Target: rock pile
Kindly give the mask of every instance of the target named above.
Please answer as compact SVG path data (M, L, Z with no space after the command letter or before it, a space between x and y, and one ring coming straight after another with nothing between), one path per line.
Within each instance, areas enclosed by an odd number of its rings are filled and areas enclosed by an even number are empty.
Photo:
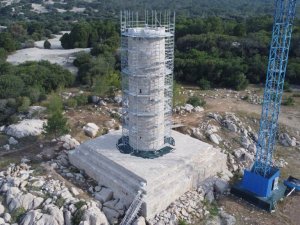
M12 224L29 225L47 224L56 225L70 225L76 223L82 225L109 225L108 221L101 209L101 203L96 201L86 201L75 197L79 193L77 189L73 187L69 189L61 181L52 179L51 176L34 176L35 171L30 169L30 166L22 162L20 165L10 165L6 171L0 172L0 192L3 197L3 201L0 201L0 224L8 225Z
M173 112L176 113L180 114L181 115L186 113L190 113L195 112L197 113L205 111L204 110L204 108L199 106L195 107L193 105L189 104L185 104L184 106L178 106L174 107Z
M215 177L207 180L196 190L190 191L186 193L173 203L164 211L157 215L152 220L148 221L150 225L177 225L179 220L182 220L191 223L197 222L204 219L208 219L210 217L211 203L222 194L226 194L229 193L229 186L227 182L219 178ZM220 214L219 216L223 222L230 220L234 222L228 224L235 224L235 218L220 209Z
M300 142L297 141L295 137L289 137L291 136L287 133L283 133L279 135L279 141L283 146L288 147L294 147L298 145L299 146L300 146Z

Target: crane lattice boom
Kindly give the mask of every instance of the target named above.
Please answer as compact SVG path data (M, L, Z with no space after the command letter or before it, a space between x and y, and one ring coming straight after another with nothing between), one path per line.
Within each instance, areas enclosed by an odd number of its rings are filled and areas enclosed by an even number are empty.
M295 8L296 0L276 0L275 2L276 6L274 18L273 32L269 58L269 62L265 87L264 96L261 119L260 122L260 128L257 146L256 159L253 168L254 172L263 176L268 176L272 168L272 164L273 154L278 123L278 119L283 91L284 82L288 60L288 56L291 39L294 18L295 16Z

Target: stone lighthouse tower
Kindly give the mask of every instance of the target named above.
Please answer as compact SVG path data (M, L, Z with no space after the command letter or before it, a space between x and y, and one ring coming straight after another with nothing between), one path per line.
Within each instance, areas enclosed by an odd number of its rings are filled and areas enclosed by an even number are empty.
M121 15L122 55L121 61L122 65L122 87L123 87L122 136L117 145L120 151L124 153L128 153L147 158L155 158L171 151L172 147L175 143L171 135L171 128L173 76L174 60L174 42L175 16L171 22L169 13L162 13L158 14L154 12L150 15L146 12L142 20L139 15L126 11Z

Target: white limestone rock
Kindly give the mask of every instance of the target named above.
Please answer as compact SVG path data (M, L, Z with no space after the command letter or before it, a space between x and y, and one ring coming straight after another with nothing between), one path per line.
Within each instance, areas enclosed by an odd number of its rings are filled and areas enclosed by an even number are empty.
M236 218L233 216L223 211L220 212L220 217L222 221L222 224L231 225L235 225L236 223Z
M92 225L109 225L109 223L106 217L102 211L97 207L95 206L91 206L93 207L89 207L87 210L86 209L82 218L83 224Z
M0 216L5 212L5 208L0 202Z
M241 139L241 144L245 149L249 149L248 148L251 144L251 142L247 137L243 136Z
M3 218L5 221L5 222L9 223L11 220L11 215L9 213L5 213L3 216Z
M192 110L197 113L205 111L204 110L204 108L199 106L196 107Z
M3 146L4 150L9 151L10 150L10 146L11 145L7 144Z
M111 129L115 126L116 122L114 119L110 120L105 122L105 126L110 129Z
M184 105L182 109L189 113L191 113L194 109L193 105L189 104L186 104L185 107Z
M43 127L46 122L46 120L34 119L27 119L22 121L17 124L13 124L7 127L6 131L5 129L6 134L17 138L22 138L30 136L37 136L41 135L44 130Z
M114 97L114 101L118 104L121 104L122 102L122 96L120 95L118 95Z
M99 200L102 203L106 202L112 199L113 195L113 191L111 189L103 187L99 193L98 191L95 195L95 199Z
M220 194L222 194L228 190L229 189L229 185L228 182L224 181L220 179L219 179L215 182L214 187L215 191Z
M10 145L14 145L18 144L18 142L14 137L10 137L8 141Z
M283 133L279 136L279 140L282 145L288 147L295 147L297 143L297 142L296 138L293 137L291 138L288 133Z
M232 122L233 121L228 120L224 120L223 123L224 123L226 128L233 132L237 132L238 130L237 125Z
M92 123L87 123L89 124L86 124L83 128L85 134L90 137L93 138L96 136L99 130L99 128L96 124Z
M71 136L72 135L66 134L68 135L61 136L58 140L62 142L63 142L63 146L66 150L70 150L75 148L77 146L81 144L76 140L76 139Z
M219 145L222 140L222 138L217 134L213 134L215 133L209 135L209 139L215 144Z
M119 215L118 211L115 210L107 207L103 207L102 209L104 213L110 224L118 224L118 218L120 217L120 213Z
M146 225L146 222L144 217L140 217L138 218L134 221L133 225Z
M77 188L73 187L70 188L71 193L75 196L79 195L79 190L78 192Z
M192 136L200 140L205 140L205 136L204 135L201 131L200 128L193 128L192 131Z

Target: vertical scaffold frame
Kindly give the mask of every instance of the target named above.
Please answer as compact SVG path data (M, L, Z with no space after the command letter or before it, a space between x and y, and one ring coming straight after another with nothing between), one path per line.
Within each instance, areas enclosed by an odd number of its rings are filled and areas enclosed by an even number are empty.
M121 32L121 58L122 80L123 101L122 108L122 137L117 144L118 149L123 153L132 154L146 158L155 158L171 151L175 143L174 139L171 137L173 98L173 81L174 59L174 47L175 25L175 14L168 11L161 12L153 11L146 11L142 13L127 11L122 11L120 16ZM134 106L129 107L129 97L130 93L129 88L129 82L130 76L135 75L128 69L129 65L128 42L129 44L128 31L133 28L143 28L164 29L165 36L163 35L165 45L163 50L165 54L164 64L165 68L164 80L164 84L152 81L152 85L157 85L157 87L150 90L160 89L163 85L164 99L157 99L154 101L163 101L164 107L157 107L160 105L155 103L150 113L147 114L139 108L138 100ZM163 114L163 125L164 145L157 148L156 143L153 143L153 151L142 151L140 150L144 144L142 140L135 140L136 146L130 146L129 140L130 132L145 133L152 126L159 126L162 124L155 124L151 123L147 124L143 127L132 127L128 121L129 113L141 116L141 118L148 116L149 117L159 114ZM130 64L133 65L139 64L137 59L131 58ZM149 70L154 69L145 67L144 70ZM141 35L139 38L143 38ZM158 49L161 46L157 46ZM138 119L140 117L134 117Z

